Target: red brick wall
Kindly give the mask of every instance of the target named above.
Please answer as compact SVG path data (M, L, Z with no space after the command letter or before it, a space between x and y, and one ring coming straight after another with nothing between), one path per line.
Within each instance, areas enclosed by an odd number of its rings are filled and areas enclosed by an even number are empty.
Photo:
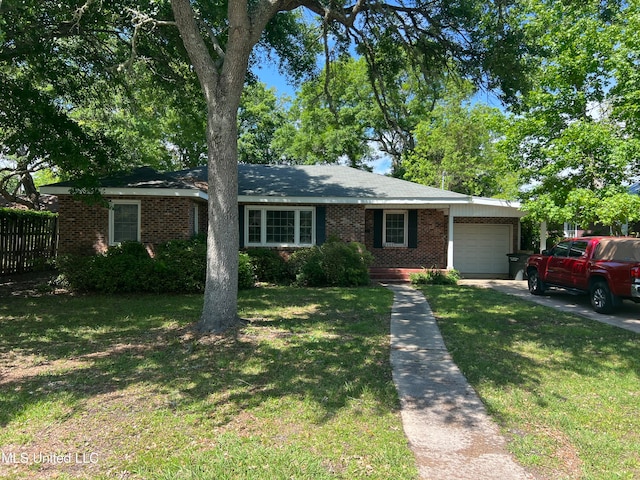
M91 206L73 199L70 195L59 195L59 253L64 254L91 254L105 251L108 247L108 209L101 206ZM139 200L141 212L141 242L148 244L158 244L174 239L189 239L193 234L193 199L177 197L112 197L121 200ZM206 233L206 223L207 213L206 204L200 204L200 223Z
M419 268L446 268L447 264L448 229L448 217L442 210L428 209L418 209L418 239L417 248L400 248L396 247L374 248L373 243L373 210L356 205L329 205L327 209L327 220L326 229L327 237L334 235L345 241L357 241L365 244L366 248L375 256L374 267ZM513 251L518 251L518 218L480 217L455 217L453 223L498 224L509 224L513 226L513 236L512 241ZM364 215L364 230L362 221Z
M418 211L418 240L416 248L403 248L395 247L373 248L374 215L373 210L366 210L366 240L365 244L368 250L374 254L375 260L373 267L422 268L446 268L447 230L447 220L442 211L422 209Z
M107 241L108 229L108 213L106 208L98 206L91 206L79 201L74 200L70 195L58 195L59 213L59 240L58 253L63 254L90 254L105 251L108 245Z
M326 235L327 239L332 236L335 236L346 242L357 241L355 242L365 243L365 232L366 228L364 220L365 218L365 210L363 206L357 205L328 205L326 208Z

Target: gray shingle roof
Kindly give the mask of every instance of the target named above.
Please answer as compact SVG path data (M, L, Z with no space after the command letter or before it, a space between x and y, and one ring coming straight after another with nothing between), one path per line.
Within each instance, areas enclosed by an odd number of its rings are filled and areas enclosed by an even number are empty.
M240 164L239 169L239 196L292 197L388 199L427 199L431 200L440 199L444 201L469 199L466 195L430 187L411 182L343 166L331 165L298 165L294 166L272 165L256 165ZM180 171L172 174L185 181L194 181L205 182L207 175L206 166L193 169Z
M180 180L170 173L161 173L150 167L140 167L132 170L132 171L100 179L97 185L101 188L153 188L176 189L197 189L194 185ZM74 187L78 183L72 180L70 181L61 182L47 186L63 187Z

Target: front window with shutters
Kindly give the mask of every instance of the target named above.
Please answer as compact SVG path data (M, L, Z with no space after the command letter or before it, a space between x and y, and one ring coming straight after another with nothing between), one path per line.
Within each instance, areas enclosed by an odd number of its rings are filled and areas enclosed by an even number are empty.
M251 246L306 246L313 245L315 236L314 223L315 209L311 207L263 207L247 206L245 213L245 225L244 225L246 245Z
M387 247L406 247L407 245L408 218L407 211L385 211L384 215L383 234L383 244Z
M112 200L109 211L109 245L117 245L126 241L140 241L140 202L129 200Z

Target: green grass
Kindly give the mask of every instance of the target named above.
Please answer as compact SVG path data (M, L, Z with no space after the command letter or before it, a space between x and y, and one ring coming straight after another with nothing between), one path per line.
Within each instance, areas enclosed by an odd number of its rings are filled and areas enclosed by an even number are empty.
M498 422L509 439L510 447L522 464L539 472L544 478L599 479L625 479L640 478L640 335L604 324L564 313L493 291L459 286L430 286L422 288L436 316L446 344L456 363L482 398L490 413Z
M392 293L383 288L317 289L260 288L239 293L239 314L250 323L224 335L195 336L190 327L197 321L202 303L201 296L80 297L47 295L35 298L3 298L0 304L0 379L0 478L102 478L227 479L417 478L415 463L402 430L397 394L391 379L388 338ZM72 455L71 462L55 464L39 461L39 455Z

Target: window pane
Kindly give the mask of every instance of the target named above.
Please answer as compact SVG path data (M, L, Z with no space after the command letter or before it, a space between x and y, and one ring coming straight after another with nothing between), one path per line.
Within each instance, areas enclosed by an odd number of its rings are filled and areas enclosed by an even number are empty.
M113 217L114 243L120 243L126 241L138 241L138 205L134 204L114 204L113 209Z
M261 243L261 210L249 210L248 215L248 243Z
M552 252L553 257L566 257L568 254L569 246L569 242L561 242L553 248Z
M300 243L307 244L312 244L313 222L313 216L312 211L300 211Z
M387 213L386 216L386 243L395 244L404 244L404 231L405 233L404 225L405 227L404 214L402 213Z
M266 211L266 239L267 243L295 243L295 211Z

